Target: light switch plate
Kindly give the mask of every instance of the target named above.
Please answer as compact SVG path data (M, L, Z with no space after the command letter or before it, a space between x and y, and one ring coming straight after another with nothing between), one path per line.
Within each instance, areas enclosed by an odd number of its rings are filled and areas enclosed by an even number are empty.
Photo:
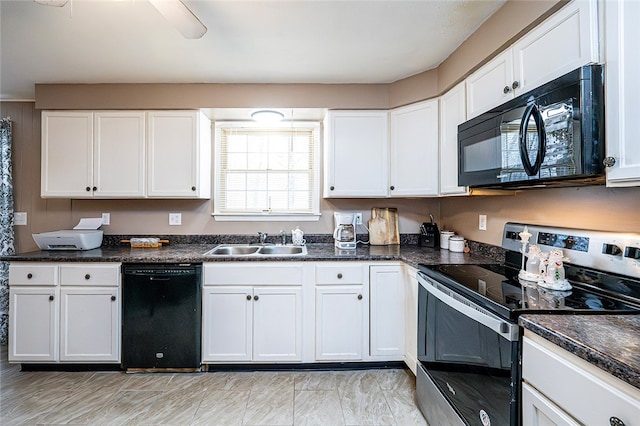
M181 225L181 213L169 213L169 225Z
M102 213L102 225L110 225L110 213Z
M487 216L485 215L479 215L479 230L486 230L487 228Z
M27 225L27 212L14 212L14 225Z

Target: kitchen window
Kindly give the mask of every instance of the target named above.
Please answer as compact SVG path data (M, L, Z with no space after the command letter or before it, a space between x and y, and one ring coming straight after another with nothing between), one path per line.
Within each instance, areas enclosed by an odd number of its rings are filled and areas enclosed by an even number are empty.
M214 215L217 220L319 220L319 123L311 122L300 122L280 123L267 125L247 122L221 122L215 124L215 148Z

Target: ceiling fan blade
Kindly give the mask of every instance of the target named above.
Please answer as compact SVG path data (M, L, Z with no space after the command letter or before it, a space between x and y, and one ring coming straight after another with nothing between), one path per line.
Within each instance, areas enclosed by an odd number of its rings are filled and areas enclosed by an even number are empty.
M206 27L181 0L149 0L152 5L187 39L197 39L202 37L207 31Z
M61 7L65 6L67 4L69 0L32 0L35 2L42 5Z

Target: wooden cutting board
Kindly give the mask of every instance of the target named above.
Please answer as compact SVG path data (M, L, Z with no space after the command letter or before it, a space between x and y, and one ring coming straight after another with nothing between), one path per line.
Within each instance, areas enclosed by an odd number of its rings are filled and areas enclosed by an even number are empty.
M371 218L368 223L369 225L369 241L371 245L386 245L399 244L398 219L397 208L372 208L371 214Z

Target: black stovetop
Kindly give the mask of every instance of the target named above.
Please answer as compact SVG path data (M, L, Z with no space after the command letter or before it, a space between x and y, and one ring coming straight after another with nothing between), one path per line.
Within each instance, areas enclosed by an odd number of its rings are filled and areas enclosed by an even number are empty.
M529 282L518 279L519 269L497 264L469 265L455 265L419 265L420 270L435 280L501 316L515 322L520 314L527 312L552 313L585 313L589 314L624 313L640 313L640 281L584 268L565 264L565 271L567 278L572 286L570 290L562 291L552 290L539 286L534 282Z

